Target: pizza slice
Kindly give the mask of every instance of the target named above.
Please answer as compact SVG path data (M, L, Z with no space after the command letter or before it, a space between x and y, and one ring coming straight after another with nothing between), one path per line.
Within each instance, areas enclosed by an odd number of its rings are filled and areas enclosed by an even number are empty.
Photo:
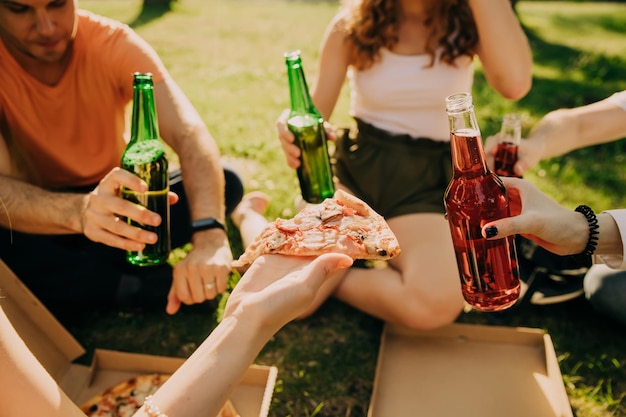
M169 375L163 374L148 374L138 376L121 382L88 400L79 408L89 417L131 417L143 404L146 398L155 393L160 386L169 378ZM217 417L240 417L230 400L227 400Z
M399 256L400 248L395 235L382 216L377 213L361 200L345 191L337 190L333 198L325 199L321 204L308 205L291 219L278 219L268 224L255 240L233 264L234 268L242 268L252 263L255 259L264 254L278 254L298 256L316 256L326 253L344 253L355 259L376 260L386 260Z

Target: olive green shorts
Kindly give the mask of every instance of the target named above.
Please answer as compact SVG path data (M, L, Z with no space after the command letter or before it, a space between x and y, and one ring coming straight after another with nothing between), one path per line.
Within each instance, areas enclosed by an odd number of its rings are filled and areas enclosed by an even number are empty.
M341 183L348 188L386 219L412 213L444 213L443 196L452 175L452 168L450 143L423 138L415 138L408 135L395 135L357 119L356 129L346 131L338 137L333 158L335 174Z

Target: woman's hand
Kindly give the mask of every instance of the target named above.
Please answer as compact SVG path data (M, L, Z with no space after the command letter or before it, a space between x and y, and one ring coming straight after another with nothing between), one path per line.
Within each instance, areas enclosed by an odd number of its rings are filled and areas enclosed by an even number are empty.
M321 255L317 258L277 255L265 255L258 258L246 272L231 294L226 305L224 317L236 315L243 320L254 319L263 327L273 332L305 312L314 299L320 287L332 272L351 266L353 261L349 256L335 253Z
M287 123L289 117L290 111L289 109L285 109L279 117L276 123L276 127L281 146L285 155L288 166L296 170L300 165L301 161L300 160L301 151L295 142L295 138L293 134L289 129ZM324 127L327 139L332 141L336 141L336 134L334 126L328 122L324 120Z
M548 250L559 255L579 254L584 250L589 236L588 223L584 215L573 210L568 209L560 205L541 191L532 183L524 179L510 178L501 178L508 191L509 197L511 217L501 219L486 223L482 229L483 236L489 239L495 239L518 234L522 235Z
M276 125L278 135L281 146L285 155L288 166L296 170L300 165L300 156L301 152L299 147L295 143L295 138L292 132L288 129L287 122L290 113L290 109L285 109L278 118Z

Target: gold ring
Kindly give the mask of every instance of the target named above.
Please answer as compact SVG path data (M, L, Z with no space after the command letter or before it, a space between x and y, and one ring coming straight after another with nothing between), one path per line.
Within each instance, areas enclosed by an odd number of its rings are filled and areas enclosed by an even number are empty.
M213 281L212 283L208 283L204 285L205 289L210 291L214 289L215 288L215 284Z

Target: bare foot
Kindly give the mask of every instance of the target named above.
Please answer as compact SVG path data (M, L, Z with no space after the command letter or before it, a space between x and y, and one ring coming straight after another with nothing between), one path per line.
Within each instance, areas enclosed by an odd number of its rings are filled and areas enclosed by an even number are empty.
M251 211L262 215L265 211L270 201L270 199L268 195L260 191L253 191L244 195L241 201L233 211L231 215L231 218L236 227L240 228L243 218Z

